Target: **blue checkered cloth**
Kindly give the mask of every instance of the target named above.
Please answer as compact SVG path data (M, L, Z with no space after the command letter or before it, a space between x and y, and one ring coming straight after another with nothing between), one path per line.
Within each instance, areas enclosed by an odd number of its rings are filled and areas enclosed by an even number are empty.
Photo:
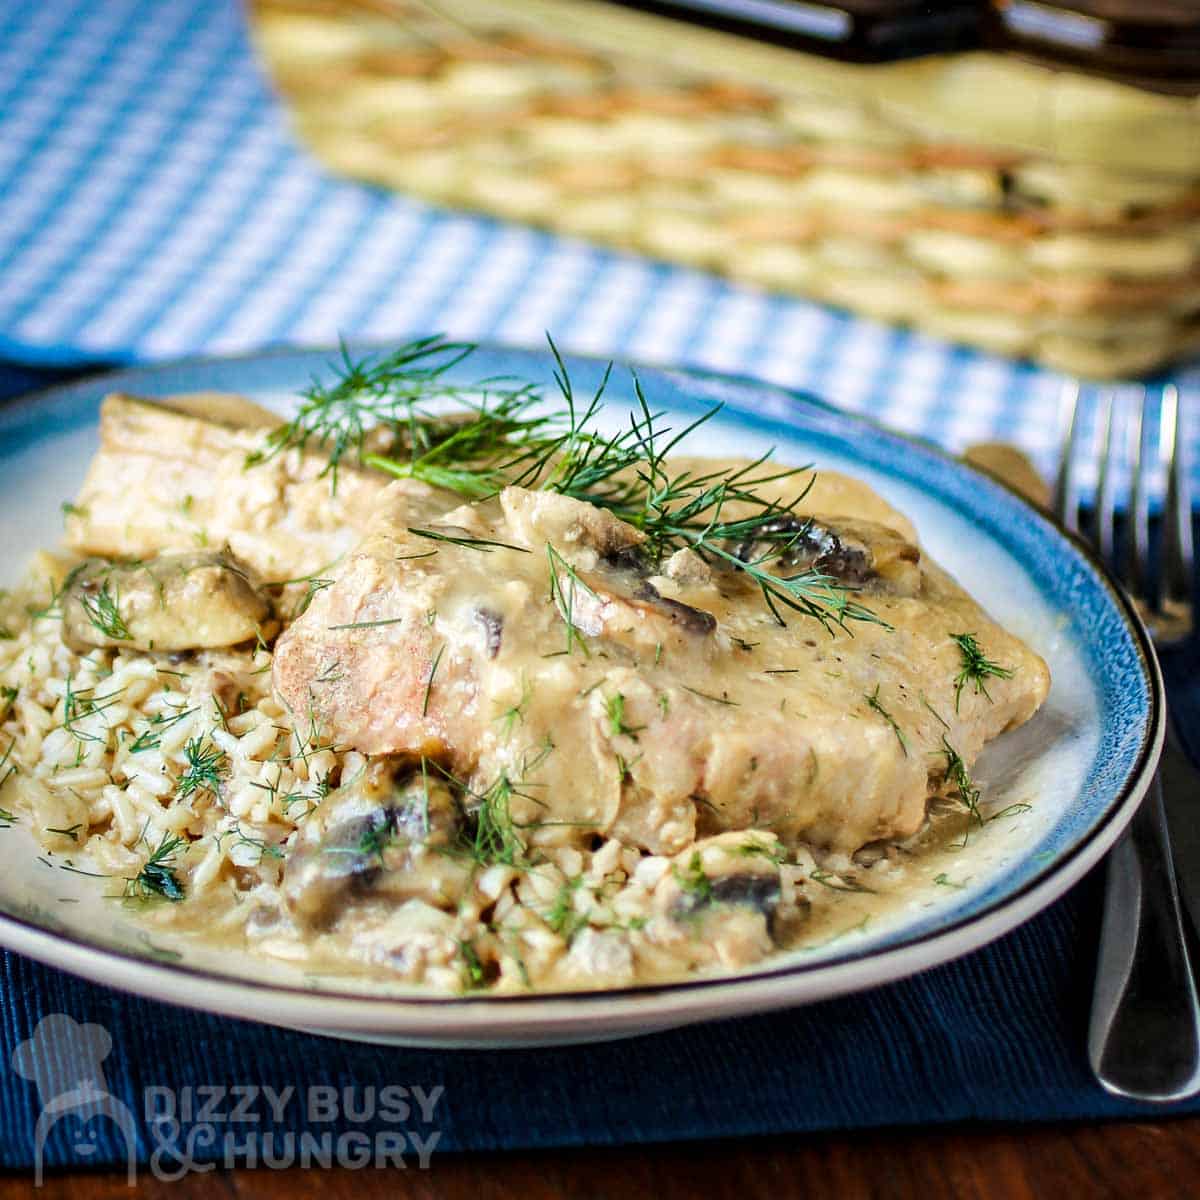
M972 440L1011 439L1052 465L1058 375L654 262L454 212L327 176L299 147L252 54L240 9L222 0L0 0L0 357L0 397L87 365L240 350L272 343L330 343L340 334L382 339L438 330L470 338L537 344L547 329L568 349L747 373L817 393L957 448ZM1097 882L1094 877L1034 921L971 957L886 989L807 1009L607 1046L493 1053L380 1050L274 1031L122 997L0 953L0 1167L29 1167L37 1141L38 1091L9 1064L44 1016L58 1012L106 1026L115 1045L104 1070L107 1089L138 1117L137 1156L151 1158L156 1143L141 1113L144 1088L228 1085L445 1086L436 1122L442 1150L629 1142L967 1120L1042 1120L1129 1115L1151 1111L1104 1095L1087 1074L1082 1045L1097 929ZM47 1164L121 1163L125 1146L111 1121L85 1158L75 1129L58 1122L44 1142ZM1200 732L1200 656L1193 649L1164 663L1188 731ZM68 1041L51 1047L41 1069L70 1064L84 1049ZM275 1132L322 1132L293 1104ZM1173 373L1184 394L1200 393L1200 367ZM220 1159L221 1144L195 1146L198 1161Z
M383 339L432 330L469 338L538 345L548 329L565 349L749 374L803 389L959 449L971 441L1006 438L1027 448L1047 471L1054 457L1056 399L1063 379L1055 373L678 268L504 223L457 213L330 176L301 149L253 54L240 6L228 0L0 0L0 353L29 361L132 360L244 350L269 343L330 344L341 334ZM1172 373L1184 391L1200 396L1200 365Z

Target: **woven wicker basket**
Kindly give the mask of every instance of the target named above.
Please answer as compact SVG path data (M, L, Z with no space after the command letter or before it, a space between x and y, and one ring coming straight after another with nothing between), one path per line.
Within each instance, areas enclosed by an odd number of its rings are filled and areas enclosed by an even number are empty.
M1161 95L988 52L932 57L887 65L853 65L815 57L589 0L257 0L253 14L258 45L305 141L330 169L426 197L704 268L1011 355L1029 356L1074 374L1109 378L1146 371L1183 356L1200 344L1200 99Z

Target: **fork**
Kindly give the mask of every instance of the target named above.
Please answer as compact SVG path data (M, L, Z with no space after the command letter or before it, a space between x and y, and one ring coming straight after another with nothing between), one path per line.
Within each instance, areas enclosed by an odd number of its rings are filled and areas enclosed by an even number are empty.
M1200 1092L1200 1009L1194 965L1198 960L1194 929L1185 918L1176 871L1194 886L1200 879L1200 832L1193 832L1200 779L1179 744L1168 719L1166 741L1158 769L1129 826L1108 856L1104 908L1088 1039L1089 1062L1100 1084L1112 1094L1154 1102L1179 1100ZM1096 497L1090 523L1083 523L1080 480L1081 396L1077 384L1067 384L1062 397L1064 435L1054 498L1055 515L1069 531L1089 538L1130 595L1158 647L1179 642L1191 632L1193 612L1193 546L1183 413L1177 388L1166 386L1156 407L1145 388L1135 402L1110 388L1099 396L1100 444ZM1167 476L1160 545L1152 560L1149 514L1149 479L1154 451ZM1123 537L1118 537L1117 466L1123 424L1133 467ZM1178 843L1173 854L1166 813L1172 812ZM1152 437L1153 409L1157 408L1157 438ZM1200 901L1200 887L1188 899Z

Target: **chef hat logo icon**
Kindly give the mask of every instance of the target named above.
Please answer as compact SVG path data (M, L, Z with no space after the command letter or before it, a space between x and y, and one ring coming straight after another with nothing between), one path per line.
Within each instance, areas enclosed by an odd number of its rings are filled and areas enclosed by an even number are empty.
M53 1014L41 1019L31 1038L17 1046L11 1061L15 1073L36 1085L41 1108L35 1131L35 1186L43 1183L44 1149L51 1131L65 1122L73 1151L83 1160L97 1151L96 1135L100 1121L109 1120L124 1140L129 1187L136 1182L137 1123L132 1112L122 1101L109 1093L102 1065L114 1046L106 1028L95 1023L78 1023L66 1014Z

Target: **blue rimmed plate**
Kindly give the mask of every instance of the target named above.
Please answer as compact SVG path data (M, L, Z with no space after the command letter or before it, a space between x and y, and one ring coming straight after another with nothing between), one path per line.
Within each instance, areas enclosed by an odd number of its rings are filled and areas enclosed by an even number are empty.
M0 944L96 981L155 998L241 1017L379 1041L472 1046L595 1040L818 1000L887 982L977 948L1039 911L1081 877L1115 841L1145 791L1162 742L1164 705L1159 671L1145 634L1126 602L1087 551L1001 485L931 447L800 396L747 380L644 368L638 374L655 410L691 419L720 402L724 409L688 443L695 452L758 455L773 445L778 461L840 470L863 478L916 522L923 544L1000 622L1030 643L1050 664L1053 682L1048 703L1032 722L990 746L975 770L994 813L1008 812L955 853L953 878L966 886L918 888L869 926L851 925L819 947L784 953L749 973L612 992L458 999L312 975L226 947L215 949L157 930L151 940L120 905L95 903L101 892L94 880L45 868L31 836L19 826L0 832ZM118 390L151 397L205 390L236 391L283 410L299 388L330 371L330 351L279 351L232 359L187 362L123 371L32 396L0 408L0 494L5 549L0 584L16 580L32 552L58 541L61 502L75 494L97 441L97 406L105 393ZM483 347L459 371L464 382L504 374L551 385L552 361L544 352ZM609 389L608 418L620 421L633 399L630 373L618 370ZM581 393L598 384L604 363L568 357L573 380Z

